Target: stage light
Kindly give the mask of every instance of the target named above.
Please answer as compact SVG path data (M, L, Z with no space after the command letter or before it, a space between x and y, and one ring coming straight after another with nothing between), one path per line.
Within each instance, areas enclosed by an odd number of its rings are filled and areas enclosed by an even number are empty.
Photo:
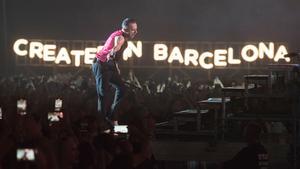
M55 61L56 57L55 59L55 55L56 45L53 45L47 44L43 46L43 55L44 55L43 57L44 61Z
M250 62L255 62L253 61L257 60L259 52L256 46L252 45L247 45L242 49L241 54L242 57L245 61ZM253 55L249 54L251 50L252 54Z
M59 51L56 58L55 63L58 64L59 64L63 61L67 64L71 64L71 60L67 50L65 47L62 47Z
M167 45L163 44L154 44L153 48L154 58L155 61L162 61L167 59L168 55L168 49Z
M289 57L285 57L286 54L288 54L286 47L282 45L280 45L275 55L274 60L276 62L277 62L281 59L283 59L287 62L290 62L291 61Z
M199 65L198 64L197 58L198 60L199 55L198 51L193 49L186 49L185 52L184 57L185 55L184 62L187 67L191 62L194 66L195 66Z
M204 61L208 58L213 58L213 53L209 52L205 52L201 54L199 58L199 62L201 67L205 69L211 69L213 68L213 64L211 63L207 63Z
M166 64L178 63L187 66L199 66L205 69L211 69L214 67L226 67L229 65L237 65L243 62L255 62L265 57L276 62L283 59L286 63L291 61L290 57L284 56L288 53L285 45L280 45L277 49L274 42L265 43L261 42L260 43L250 44L241 47L241 51L235 51L232 47L217 49L213 49L210 51L198 51L197 49L185 48L182 46L172 46L172 48L168 48L168 43L153 43L153 57L154 61L164 62ZM44 44L39 41L31 41L24 39L18 39L13 46L14 52L19 56L27 56L31 59L37 57L47 62L52 62L56 64L60 64L64 62L68 65L74 65L77 67L83 65L88 65L92 64L93 60L97 51L98 51L104 46L90 47L86 47L80 50L70 50L65 47L57 48L56 44ZM137 41L136 43L129 41L128 46L123 53L123 60L127 60L135 55L137 58L141 58L143 54L143 46L141 41ZM209 60L206 58L212 58Z
M259 45L259 58L263 59L263 58L265 55L268 56L269 59L273 59L274 55L274 43L272 42L270 42L268 48L265 43L260 42Z
M215 66L221 66L219 67L223 66L227 66L226 58L227 52L227 50L223 49L217 49L219 50L215 50L214 55L214 62Z
M176 60L180 63L184 63L184 60L179 48L180 47L174 47L173 50L172 50L170 55L168 59L168 62L171 63L175 60Z
M30 42L29 49L29 56L30 58L34 58L36 56L41 59L43 58L43 44L40 42Z
M141 41L137 41L136 43L136 47L133 42L129 41L128 44L127 48L123 51L123 60L129 60L127 59L133 56L133 52L137 57L140 57L138 58L142 57L142 43Z
M85 52L81 50L73 50L70 52L72 56L73 55L74 55L75 61L75 66L78 67L80 66L80 57L84 55Z
M92 64L93 62L93 60L95 57L97 50L96 48L85 48L85 52L83 53L85 53L84 62L86 64Z
M241 64L241 60L239 59L234 59L233 55L234 57L233 52L233 48L229 47L231 48L228 48L228 63L231 64Z
M283 59L287 62L290 62L290 59L291 58L283 56L286 55L288 53L286 47L282 45L279 46L276 52L275 56L274 57L275 50L274 43L272 42L269 43L269 48L263 43L262 42L260 43L259 44L257 48L255 45L246 45L246 46L242 48L241 55L244 60L248 62L253 62L260 58L262 59L265 55L267 55L269 59L273 59L276 63L277 62L281 59ZM253 54L248 54L251 52Z
M28 52L27 50L21 50L20 47L21 45L25 45L24 46L28 44L28 40L24 39L20 39L16 40L16 41L13 46L14 51L17 55L21 56L25 56L29 53Z

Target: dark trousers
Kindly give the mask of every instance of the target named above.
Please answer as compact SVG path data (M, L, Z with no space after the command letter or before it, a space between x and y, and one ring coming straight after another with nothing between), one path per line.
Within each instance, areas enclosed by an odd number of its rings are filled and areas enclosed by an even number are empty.
M112 61L104 62L100 62L98 59L97 61L93 63L92 68L93 73L95 77L96 83L96 88L98 99L98 112L100 112L102 116L104 116L111 120L117 120L117 116L116 111L124 95L125 91L125 87L123 82L122 81L121 77L118 72L115 65L115 62L111 60ZM110 85L112 85L115 89L115 93L114 100L112 105L109 105L109 99Z

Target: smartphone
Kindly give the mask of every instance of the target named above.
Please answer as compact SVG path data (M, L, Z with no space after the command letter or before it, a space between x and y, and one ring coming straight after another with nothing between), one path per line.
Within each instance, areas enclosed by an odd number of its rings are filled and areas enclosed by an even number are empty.
M3 118L2 112L2 108L0 106L0 120L4 119Z
M27 101L25 99L21 99L17 101L17 110L18 114L22 115L26 115Z
M58 122L62 120L64 115L63 116L63 112L49 112L48 115L48 120L50 123L51 124L55 122Z
M123 133L127 134L128 132L128 126L126 125L117 125L115 126L114 127L114 132L117 133Z
M55 102L55 111L61 111L63 102L62 99L56 99Z
M36 149L28 148L18 148L16 152L17 161L35 161L36 157L37 151Z

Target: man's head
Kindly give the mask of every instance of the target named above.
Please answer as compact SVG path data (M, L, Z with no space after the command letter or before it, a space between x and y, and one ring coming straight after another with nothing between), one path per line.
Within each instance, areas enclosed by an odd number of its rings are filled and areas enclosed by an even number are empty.
M137 33L137 24L135 19L129 18L127 18L123 20L122 23L122 30L128 35L129 39L133 39Z

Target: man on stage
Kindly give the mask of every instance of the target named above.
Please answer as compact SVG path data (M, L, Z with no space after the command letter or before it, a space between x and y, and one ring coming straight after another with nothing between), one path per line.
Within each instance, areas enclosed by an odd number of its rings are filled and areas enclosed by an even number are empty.
M122 56L123 51L127 46L127 40L134 38L137 33L137 24L135 20L130 18L127 18L122 21L122 29L116 31L112 33L106 41L102 49L97 53L92 66L92 70L95 77L96 83L96 87L98 98L98 112L102 114L107 120L111 121L113 125L118 125L118 120L116 114L116 110L122 99L124 95L125 89L124 83L122 81L120 74L120 70L117 62ZM112 105L108 105L109 102L108 93L110 90L110 83L115 89L115 95L114 100Z

